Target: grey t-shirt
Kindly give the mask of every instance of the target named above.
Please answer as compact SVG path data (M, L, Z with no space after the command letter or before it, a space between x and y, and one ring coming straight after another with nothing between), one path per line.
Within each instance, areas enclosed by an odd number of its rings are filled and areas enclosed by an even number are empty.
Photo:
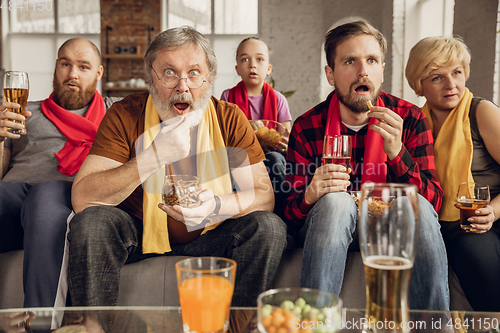
M76 175L70 177L63 174L57 169L58 161L54 154L59 152L64 146L67 141L67 139L58 129L43 113L41 109L41 105L42 101L28 102L27 109L32 112L32 116L26 120L26 125L27 135L23 135L18 139L11 139L7 138L4 143L5 147L11 151L11 157L8 169L2 180L12 182L26 182L32 184L38 183L43 180L67 180L72 181ZM113 103L122 98L114 98L104 97L106 111ZM78 110L71 110L71 112L79 115L84 116L88 108L88 106Z

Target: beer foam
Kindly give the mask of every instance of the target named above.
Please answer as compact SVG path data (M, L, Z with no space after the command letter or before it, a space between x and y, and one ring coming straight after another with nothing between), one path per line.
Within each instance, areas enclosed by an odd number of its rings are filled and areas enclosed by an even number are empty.
M412 261L406 258L391 256L376 255L374 256L370 256L363 260L365 265L369 267L377 269L390 270L402 270L411 269L413 265ZM387 262L390 261L394 262L394 264L387 264L387 265L376 263L381 261Z

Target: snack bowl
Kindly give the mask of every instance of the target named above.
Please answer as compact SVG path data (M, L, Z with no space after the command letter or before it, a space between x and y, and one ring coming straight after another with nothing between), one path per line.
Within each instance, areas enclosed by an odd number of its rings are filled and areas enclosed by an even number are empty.
M198 177L191 175L167 175L165 178L162 191L162 199L163 203L169 206L179 205L185 208L193 208L198 206L202 203L198 198L198 196L201 191L200 179Z
M250 120L250 123L256 135L258 140L261 145L262 149L266 150L277 151L283 151L286 149L279 144L284 138L288 139L289 133L287 129L280 123L275 121L269 120Z
M257 313L259 330L264 333L279 332L302 332L331 333L335 332L342 327L341 316L342 300L333 294L315 289L303 288L279 288L269 290L260 294L257 299L258 311Z

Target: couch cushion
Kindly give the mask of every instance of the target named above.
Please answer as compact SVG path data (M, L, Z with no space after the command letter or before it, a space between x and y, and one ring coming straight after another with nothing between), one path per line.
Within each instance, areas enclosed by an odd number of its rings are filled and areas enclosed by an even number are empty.
M121 271L120 284L120 291L117 305L126 306L138 305L147 306L179 306L179 300L175 267L176 262L189 257L181 256L160 256L147 259L134 263L125 265Z
M0 254L0 308L22 308L24 299L23 288L23 258L24 252L20 250Z

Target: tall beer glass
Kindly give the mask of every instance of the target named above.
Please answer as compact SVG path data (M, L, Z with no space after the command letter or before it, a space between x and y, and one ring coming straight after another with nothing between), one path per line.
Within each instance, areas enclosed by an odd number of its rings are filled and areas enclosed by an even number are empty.
M8 111L15 113L23 113L26 111L26 107L28 98L29 88L29 84L28 73L19 71L6 71L4 74L3 88L4 98L6 102L11 102L15 103L20 104L20 109L8 109ZM22 129L8 129L8 131L14 134L26 134L26 128ZM20 123L25 124L24 121L15 121L16 123Z
M419 221L418 200L418 192L416 186L407 184L394 184L364 183L362 188L358 227L360 248L365 269L367 301L365 315L367 325L365 329L377 332L408 332L409 316L408 293L410 276L415 256L415 236Z

